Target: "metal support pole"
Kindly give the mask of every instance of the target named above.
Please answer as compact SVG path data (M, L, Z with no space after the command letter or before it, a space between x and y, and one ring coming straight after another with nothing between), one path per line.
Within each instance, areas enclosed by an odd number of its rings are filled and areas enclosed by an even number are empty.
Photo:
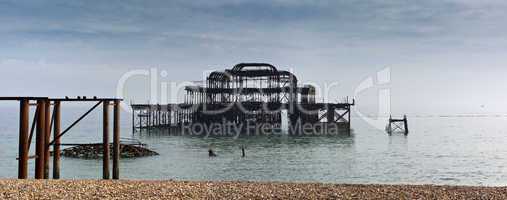
M54 114L54 129L53 137L54 135L53 154L53 179L59 179L60 177L60 138L57 136L60 134L61 122L61 102L59 101L55 101L53 110Z
M161 117L160 113L161 114L160 110L160 106L158 105L157 104L157 109L156 114L157 118L156 116L156 126L159 127L160 125L160 121Z
M327 111L327 121L328 123L332 123L335 122L335 108L331 106L328 105L327 108L328 106Z
M392 116L390 116L389 119L388 129L388 133L391 134L392 132Z
M135 125L135 112L136 112L132 107L132 133L135 133L136 126Z
M49 145L51 137L51 104L49 100L47 100L45 104L45 113L44 118L45 116L45 127L44 148L45 146L44 153L44 179L49 179L49 168L50 150Z
M138 116L139 124L139 129L140 133L142 133L143 125L143 116L140 114L144 114L144 110L143 110L138 113L142 116Z
M45 140L45 111L46 113L45 105L46 101L44 100L37 100L37 108L39 111L39 113L37 117L36 130L36 150L35 171L35 179L43 179L44 177L44 162Z
M113 179L119 179L119 169L120 149L120 128L119 124L120 118L120 102L119 100L115 100L114 105L114 109L113 130Z
M404 134L407 135L408 135L409 130L408 129L408 123L406 115L405 114L403 119L404 125L404 130L405 128L404 132L405 130Z
M30 144L28 143L29 129L29 100L27 99L22 99L20 102L20 112L19 135L19 149L18 172L18 179L27 179L28 177L28 156L29 152L28 151L28 147Z
M109 165L109 157L110 153L109 146L109 101L105 100L104 102L103 100L103 179L108 179L110 178Z
M148 111L148 119L147 123L148 121L147 127L150 128L151 128L152 122L151 118L152 120L152 113L151 104Z
M350 134L351 126L351 109L349 105L348 110L348 115L347 113L348 117L348 130Z
M145 126L149 129L147 130L151 130L152 122L152 112L151 107L148 111L147 126Z

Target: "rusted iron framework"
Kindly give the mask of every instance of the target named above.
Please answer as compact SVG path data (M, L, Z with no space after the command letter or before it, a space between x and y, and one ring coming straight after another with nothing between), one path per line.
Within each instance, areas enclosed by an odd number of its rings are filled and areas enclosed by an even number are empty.
M110 179L109 166L109 112L111 105L114 107L113 128L113 179L119 179L119 163L120 131L119 122L120 124L119 106L122 99L112 98L95 98L88 99L84 98L60 98L38 97L0 97L0 101L18 101L20 105L19 129L18 168L18 179L28 179L28 160L35 158L35 179L50 179L50 148L53 147L53 156L52 167L53 179L60 179L60 148L61 144L60 139L91 112L101 104L103 105L103 146L104 150L103 155L103 179ZM96 104L81 116L67 128L61 131L61 104L64 102L95 102ZM35 135L35 155L30 156L30 147L34 133ZM31 127L29 123L30 119L30 106L36 106ZM53 133L53 139L51 140L51 133ZM51 113L51 106L54 108Z
M408 126L408 120L406 115L404 115L402 119L395 119L390 116L389 119L388 125L386 129L387 133L390 134L394 133L395 132L400 132L404 134L404 135L408 135L409 131Z
M237 124L254 124L259 125L268 124L277 129L281 128L282 118L282 110L287 110L287 116L289 123L289 133L294 134L300 132L302 124L332 124L337 125L350 132L350 108L355 104L354 100L341 103L316 103L315 98L315 88L309 85L299 86L297 77L289 71L278 70L275 66L265 63L241 63L223 71L214 71L206 78L204 86L185 86L186 95L183 103L179 104L154 105L148 104L132 104L132 117L133 131L161 127L171 130L182 125L195 123L208 124L229 122Z

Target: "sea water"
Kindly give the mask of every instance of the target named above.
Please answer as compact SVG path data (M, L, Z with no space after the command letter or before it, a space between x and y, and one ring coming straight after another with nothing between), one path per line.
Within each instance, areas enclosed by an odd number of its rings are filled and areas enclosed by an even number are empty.
M289 136L283 132L277 135L259 136L223 137L181 136L167 134L166 130L154 130L150 132L132 133L131 114L124 112L121 116L121 138L133 138L147 144L150 149L161 154L158 156L121 160L120 173L122 179L187 180L279 181L299 182L408 184L434 184L499 186L507 184L507 115L451 116L413 115L409 116L410 133L407 137L402 134L389 135L382 129L374 128L359 117L352 117L352 133L348 135L318 136ZM16 106L0 107L0 178L17 178L18 110ZM101 142L102 129L101 110L92 113L62 138L62 143L86 143ZM61 157L61 177L65 179L100 179L102 171L101 160L86 160ZM63 130L88 109L84 107L63 107L62 122ZM29 174L33 177L34 160L29 160ZM208 150L210 146L218 156L212 158L208 157ZM241 147L246 147L246 157L241 157ZM30 156L34 154L34 147L32 143Z

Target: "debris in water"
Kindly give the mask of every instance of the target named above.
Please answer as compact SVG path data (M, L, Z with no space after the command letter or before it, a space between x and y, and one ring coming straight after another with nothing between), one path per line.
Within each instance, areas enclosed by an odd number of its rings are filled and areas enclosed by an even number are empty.
M77 158L88 159L98 159L103 157L103 148L101 143L97 143L93 144L80 144L73 147L62 150L61 155L65 157ZM133 158L151 156L160 155L156 152L150 150L139 145L124 144L120 144L120 158ZM112 144L110 144L110 150L112 148ZM111 150L111 157L113 151Z

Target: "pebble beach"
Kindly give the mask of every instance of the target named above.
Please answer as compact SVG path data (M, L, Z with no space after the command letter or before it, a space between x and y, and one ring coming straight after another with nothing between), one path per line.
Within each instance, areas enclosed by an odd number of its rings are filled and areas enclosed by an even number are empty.
M9 180L0 180L0 199L507 199L507 187L479 187L457 186L413 185L362 185L303 183L268 183L246 182L211 182L177 181L132 181L126 180L114 181L92 180Z

